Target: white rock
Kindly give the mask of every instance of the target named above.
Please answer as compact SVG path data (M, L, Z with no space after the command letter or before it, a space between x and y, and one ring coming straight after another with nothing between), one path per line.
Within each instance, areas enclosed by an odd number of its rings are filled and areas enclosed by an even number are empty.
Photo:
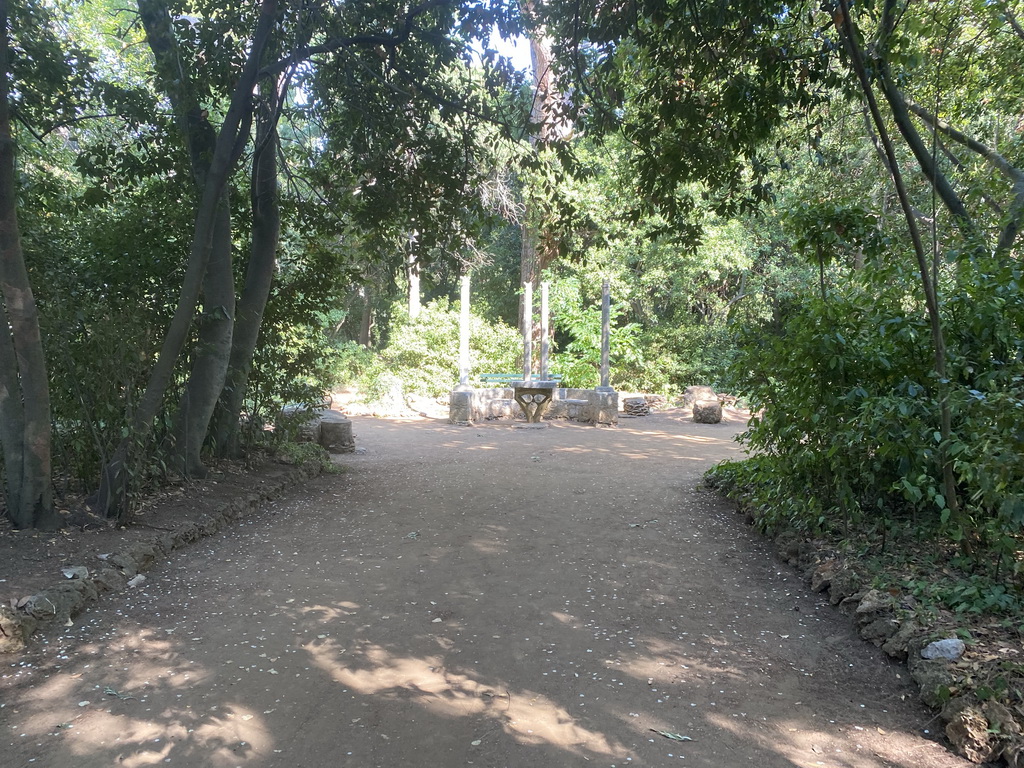
M927 659L940 659L957 660L964 654L966 647L962 640L955 638L950 638L943 640L932 642L921 651L921 657Z

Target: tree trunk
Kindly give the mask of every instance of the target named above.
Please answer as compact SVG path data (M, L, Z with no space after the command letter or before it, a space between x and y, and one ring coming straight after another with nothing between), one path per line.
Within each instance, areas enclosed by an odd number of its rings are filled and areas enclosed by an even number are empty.
M421 310L420 277L420 268L413 251L414 243L412 238L409 239L409 251L407 257L408 299L408 311L410 319L414 320L418 318Z
M555 86L551 67L552 59L551 41L538 26L530 32L530 44L534 92L530 118L532 130L529 140L536 150L541 150L556 137L556 112L561 96ZM520 284L538 285L542 272L554 261L557 254L551 239L538 229L536 203L527 199L522 222L521 273ZM535 14L533 2L523 2L522 7L523 13L529 18ZM525 328L524 305L521 298L519 306L519 323L520 331ZM540 322L532 324L535 336L540 333ZM538 346L540 342L539 336L533 340Z
M0 364L5 370L0 376L0 430L5 464L7 513L15 527L58 528L60 520L53 507L51 474L50 409L47 371L36 307L24 259L18 223L13 136L10 121L8 65L8 0L0 0L0 150L0 310L0 323L5 326L0 335Z
M915 251L932 339L934 367L938 380L938 398L940 410L940 442L938 450L944 489L944 498L952 523L961 526L965 535L964 546L970 549L973 533L969 519L961 510L953 464L948 451L952 437L952 418L949 400L950 383L948 379L946 347L940 312L937 285L937 274L932 274L914 213L891 140L868 77L859 41L860 36L850 15L847 0L839 0L843 18L840 35L847 49L854 72L857 77L886 156L888 168L896 190ZM925 174L934 184L938 176L935 167ZM970 224L969 218L961 223Z
M206 476L206 469L202 462L201 452L213 412L223 388L232 350L232 338L235 308L234 274L232 269L230 205L226 189L217 210L211 252L203 285L203 310L201 314L196 357L187 384L180 400L172 429L174 440L174 460L180 472L187 478L201 478Z
M358 343L368 349L372 346L371 334L373 321L373 315L372 292L369 287L361 287L360 293L364 301L359 331Z
M277 169L278 139L276 126L271 117L275 108L265 106L258 117L256 145L251 176L252 241L244 288L237 309L229 368L217 408L211 432L216 453L222 457L237 456L239 452L239 423L263 316L273 281L280 228Z
M14 345L5 311L2 311L4 303L0 295L0 444L3 460L0 481L4 481L4 497L8 516L17 527L21 527L21 494L24 460L24 434L25 430L24 411ZM0 0L1 5L6 0Z
M198 208L188 262L178 302L158 357L133 418L129 434L120 444L104 470L97 498L97 506L103 513L124 520L127 514L128 473L126 464L132 443L148 439L174 372L180 354L186 342L197 305L210 254L219 202L236 160L237 146L241 135L248 130L251 119L253 94L263 53L269 39L277 8L276 0L263 0L258 25L244 66L231 98L229 107L217 137ZM140 14L144 13L145 2L139 0Z

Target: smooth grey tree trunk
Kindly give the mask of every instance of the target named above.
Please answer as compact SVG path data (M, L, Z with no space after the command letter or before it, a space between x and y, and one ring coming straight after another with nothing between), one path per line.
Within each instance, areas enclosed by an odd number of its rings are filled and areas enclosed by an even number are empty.
M534 19L535 27L529 33L534 93L531 109L530 122L535 129L529 138L531 145L538 151L557 138L556 113L561 96L556 87L552 67L552 45L543 28L536 26L534 2L521 2L522 13L529 19ZM528 198L522 221L521 267L520 284L538 285L542 273L556 258L556 249L550 238L536 226L536 214L533 204ZM519 312L519 325L522 332L526 327L524 304L521 298ZM535 333L539 332L540 324L530 322ZM535 337L534 342L540 345L540 339Z
M185 345L197 306L211 251L218 205L236 160L236 151L240 136L248 131L252 114L253 93L259 72L259 63L269 40L277 9L276 0L263 0L257 30L216 140L197 213L187 266L176 308L145 390L136 409L129 434L120 444L104 470L96 502L97 508L107 515L125 519L128 513L127 496L129 476L127 462L134 443L145 441L151 434L154 420L159 412L182 350ZM140 0L139 8L145 22L154 11L167 15L166 5L152 0ZM160 37L158 46L173 44L173 36L170 41Z
M278 192L278 135L272 119L274 104L264 106L257 120L257 140L251 176L252 241L244 288L238 304L228 372L217 406L211 431L216 453L223 457L238 456L240 418L263 316L273 281L280 230L280 214Z
M5 370L0 376L0 430L5 464L7 513L15 527L57 528L60 522L52 501L51 430L48 378L37 311L24 259L18 223L13 137L10 120L8 73L9 57L7 33L9 7L6 0L0 0L0 156L0 305L0 324L5 325L0 335L0 364Z
M371 290L367 285L359 289L364 302L359 330L358 343L363 346L369 349L372 345L372 339L371 335L373 322L373 295Z
M235 295L231 248L232 233L230 208L226 191L218 206L211 251L203 286L203 309L199 321L198 344L194 363L176 412L172 430L174 441L173 453L178 470L187 478L202 478L208 474L200 456L216 404L223 389L231 355L235 305Z

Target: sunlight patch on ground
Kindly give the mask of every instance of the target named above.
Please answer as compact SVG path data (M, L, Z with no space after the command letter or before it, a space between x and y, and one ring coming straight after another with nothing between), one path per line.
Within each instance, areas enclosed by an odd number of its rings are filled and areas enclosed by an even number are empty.
M359 605L348 601L340 601L331 606L321 605L304 606L300 608L300 614L304 616L308 617L312 614L320 614L313 617L320 623L326 624L340 620L344 617L355 615L360 607Z
M940 746L900 732L878 732L874 725L852 726L840 736L807 727L807 723L796 720L785 720L769 724L767 728L762 724L720 714L706 714L708 722L743 739L758 743L762 749L774 752L799 768L815 768L820 765L836 768L878 768L880 757L889 765L900 768L917 768L929 764L928 754L932 749L944 752Z
M108 764L137 768L185 760L187 764L226 768L264 759L274 744L261 714L237 702L221 702L195 709L180 702L182 692L210 686L216 672L183 657L181 640L169 639L160 631L146 629L117 635L104 643L92 643L83 648L82 658L89 661L77 670L72 666L22 692L17 707L5 711L18 717L16 732L38 740L58 740L67 754L83 760L107 759ZM171 706L161 703L171 697Z
M365 695L413 702L434 714L449 717L486 717L497 721L507 734L526 745L550 745L578 755L597 754L616 759L634 756L624 745L611 742L604 734L581 727L568 711L541 693L528 690L511 691L504 683L484 684L467 673L446 668L440 656L398 656L375 644L368 644L358 651L344 652L330 641L304 646L315 664L339 684Z

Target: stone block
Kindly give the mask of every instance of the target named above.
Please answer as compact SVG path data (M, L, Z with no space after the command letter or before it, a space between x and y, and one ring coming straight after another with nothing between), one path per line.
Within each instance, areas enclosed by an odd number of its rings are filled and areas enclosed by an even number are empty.
M473 420L472 407L473 393L468 391L453 391L450 396L449 413L449 423L463 425L471 424Z
M722 418L722 408L721 403L716 399L712 400L704 399L694 401L693 408L693 420L695 423L710 424L716 424L721 422Z
M614 425L618 424L618 392L611 388L598 387L595 391L594 400L592 406L592 423L597 424L610 425Z
M355 444L351 421L336 411L327 411L322 414L320 425L320 445L331 453L337 454L354 452Z

